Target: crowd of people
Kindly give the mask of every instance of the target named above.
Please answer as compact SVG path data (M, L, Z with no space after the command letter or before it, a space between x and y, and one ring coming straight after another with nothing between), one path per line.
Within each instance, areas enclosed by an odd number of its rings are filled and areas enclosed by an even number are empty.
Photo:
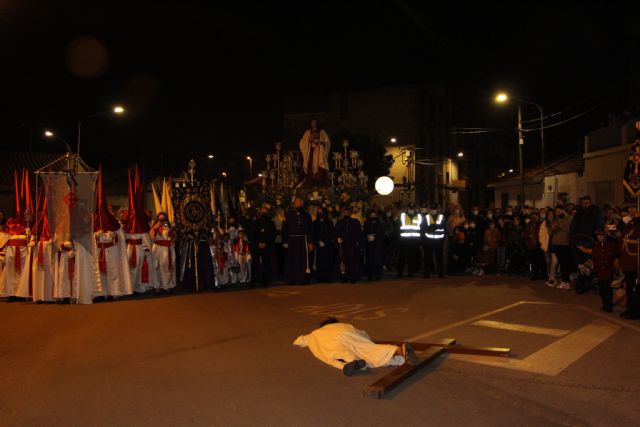
M227 216L223 228L219 222L204 238L208 250L194 258L188 242L178 241L165 213L159 212L154 221L133 203L133 211L119 216L108 210L103 196L98 196L94 218L94 244L86 274L94 276L92 288L84 291L85 301L148 292L168 292L184 279L185 269L192 264L203 264L210 273L205 279L214 288L243 284L267 285L282 278L287 284L307 284L313 281L354 283L364 277L371 281L379 280L385 271L392 272L409 277L422 273L423 277L454 275L515 274L546 282L546 286L581 293L599 288L603 311L613 311L613 288L625 284L627 308L620 316L633 319L640 318L639 293L637 289L639 219L635 203L619 208L606 205L601 209L592 204L589 197L582 197L578 204L569 203L551 208L511 207L481 210L477 205L466 212L456 204L442 210L436 205L418 208L414 203L374 206L365 218L354 218L349 206L342 208L340 219L330 218L323 208L294 197L292 209L249 208L242 205L236 214ZM28 208L17 218L6 220L0 212L0 295L11 300L24 298L36 301L80 300L82 292L83 274L78 266L78 250L70 240L49 248L52 238L47 228L45 207L41 221L34 221Z

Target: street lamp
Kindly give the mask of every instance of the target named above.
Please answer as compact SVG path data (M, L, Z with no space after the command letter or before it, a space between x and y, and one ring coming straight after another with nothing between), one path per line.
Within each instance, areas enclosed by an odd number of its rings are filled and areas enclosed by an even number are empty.
M213 159L214 157L214 155L210 154L206 157L208 157L208 159Z
M464 153L462 152L458 152L457 155L457 157L461 158L464 157Z
M106 115L112 112L117 115L121 115L124 114L125 110L121 105L115 105L111 111L105 111L97 113L87 115L83 117L78 121L77 134L77 151L76 155L78 156L78 163L79 161L80 154L81 136L81 129L83 122L87 119Z
M45 130L44 133L45 137L50 138L52 138L60 141L64 143L67 153L67 155L70 154L71 150L69 143L64 139L63 138L58 136L53 132L49 130Z
M523 136L522 121L521 104L527 104L535 106L538 110L540 114L540 128L541 150L541 169L544 176L544 115L543 108L538 104L534 102L517 98L511 98L518 104L518 136L519 158L521 185L521 195L523 206L525 201L524 182L523 148L524 141ZM509 101L510 97L505 93L500 93L494 98L497 103L503 104Z
M249 178L253 177L252 176L252 160L251 156L246 156L246 160L250 161L249 162Z
M390 142L393 144L394 144L398 141L397 140L395 137L391 137L393 138L390 138Z

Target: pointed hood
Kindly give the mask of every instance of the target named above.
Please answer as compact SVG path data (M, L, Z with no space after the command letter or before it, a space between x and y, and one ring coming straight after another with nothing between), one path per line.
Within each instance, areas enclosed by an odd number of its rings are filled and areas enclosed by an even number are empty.
M18 173L15 169L14 172L14 194L15 198L14 203L14 216L16 217L21 216L22 212L21 193L21 187L18 180Z
M33 205L33 201L30 186L29 172L27 169L23 169L23 191L22 195L25 214L28 210L32 217L32 219L35 214L35 210Z
M41 241L46 241L51 240L51 236L48 218L48 212L46 196L46 191L43 185L40 190L37 199L38 218L35 227L35 233Z
M125 231L130 234L140 234L147 233L150 229L147 216L145 214L142 202L142 185L140 181L140 177L138 168L136 164L133 187L131 181L131 175L129 172L129 211L127 223L125 227Z
M98 179L96 187L96 200L93 218L93 232L104 231L115 231L120 228L120 224L112 213L109 212L105 194L103 188L103 176L101 166L99 169Z
M6 223L6 229L10 235L20 235L25 234L25 230L26 224L23 213L22 193L24 186L24 174L22 174L22 180L19 184L18 177L18 172L14 170L14 185L15 197L14 216L8 219Z

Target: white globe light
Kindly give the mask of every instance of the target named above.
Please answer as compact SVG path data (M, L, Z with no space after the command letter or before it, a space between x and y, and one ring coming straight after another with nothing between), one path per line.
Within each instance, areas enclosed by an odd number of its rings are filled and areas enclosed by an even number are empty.
M378 178L375 183L375 188L377 192L381 195L390 195L394 188L394 183L392 179L386 176Z

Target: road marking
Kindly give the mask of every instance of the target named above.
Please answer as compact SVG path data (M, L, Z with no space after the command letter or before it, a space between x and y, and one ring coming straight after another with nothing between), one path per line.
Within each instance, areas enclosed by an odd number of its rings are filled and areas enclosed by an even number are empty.
M396 307L384 305L370 306L363 304L334 303L326 305L308 305L291 308L291 311L313 315L335 316L346 317L351 317L357 320L373 320L386 317L392 313L404 313L411 310L406 307Z
M428 332L423 333L407 339L407 341L418 341L424 338L441 333L441 332L461 326L472 322L478 320L480 320L491 315L502 312L524 304L531 304L550 305L554 303L543 302L527 301L520 301L513 304L472 317Z
M268 291L261 291L261 293L267 296L274 298L279 298L294 295L301 294L302 292L301 291L281 290L270 290Z
M606 314L600 311L594 310L588 307L577 305L576 307L589 313L595 316L616 324L623 327L640 333L640 327L632 324L628 321L621 320L611 314Z
M597 319L595 321L569 334L523 359L497 359L492 357L455 354L449 355L452 359L493 366L552 376L556 376L587 353L619 331L621 327L605 320Z
M566 330L550 328L546 328L526 325L503 322L488 320L478 320L480 321L473 322L472 325L512 331L529 333L543 335L548 335L558 337L563 337L572 331Z

